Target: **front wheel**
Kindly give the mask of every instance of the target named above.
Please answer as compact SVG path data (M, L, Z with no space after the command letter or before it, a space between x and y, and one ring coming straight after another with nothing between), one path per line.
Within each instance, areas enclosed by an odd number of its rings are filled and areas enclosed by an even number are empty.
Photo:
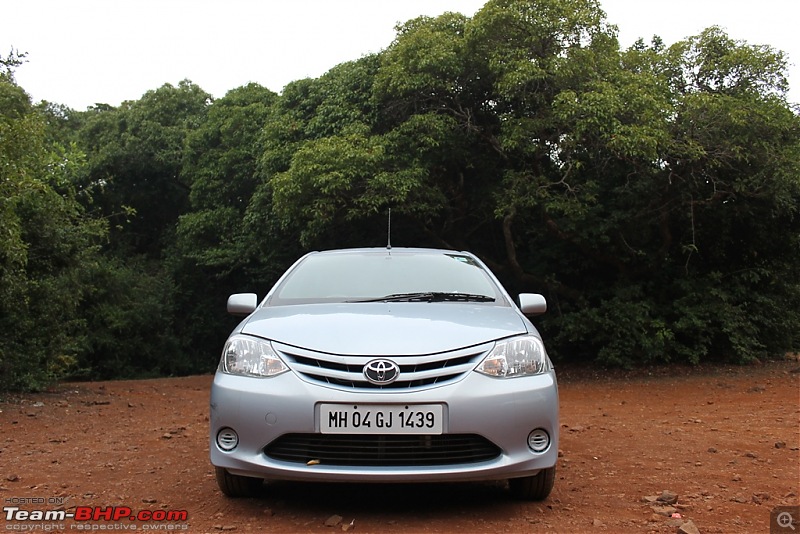
M548 497L554 485L556 468L554 467L542 470L536 475L526 477L509 479L509 488L512 495L518 499L530 501L541 501Z
M263 479L235 475L220 467L215 467L216 481L221 491L228 497L253 497L257 496L263 483Z

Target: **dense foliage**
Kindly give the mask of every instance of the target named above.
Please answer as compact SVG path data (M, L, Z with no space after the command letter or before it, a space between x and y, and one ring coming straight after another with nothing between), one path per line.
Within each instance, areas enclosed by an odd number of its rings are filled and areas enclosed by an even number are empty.
M387 211L392 208L392 245L469 249L479 254L511 290L545 293L551 312L538 320L553 358L622 366L715 360L741 362L777 357L800 348L800 134L798 107L786 101L785 55L776 50L735 40L713 27L668 47L658 37L623 51L596 0L491 0L471 18L454 13L414 19L398 26L396 38L384 51L336 66L319 78L294 81L279 95L252 83L215 100L189 81L163 86L119 107L100 105L81 112L46 103L34 106L12 75L24 60L14 52L0 63L0 231L5 236L0 245L0 380L4 389L36 388L62 377L114 377L211 371L220 345L235 320L224 315L224 298L232 291L265 291L289 263L308 249L385 245Z

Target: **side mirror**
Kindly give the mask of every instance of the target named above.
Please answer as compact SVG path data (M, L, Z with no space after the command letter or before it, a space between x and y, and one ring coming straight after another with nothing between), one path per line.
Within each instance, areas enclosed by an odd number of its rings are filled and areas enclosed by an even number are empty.
M229 314L236 316L246 316L252 313L256 309L258 302L256 293L241 293L229 296L227 303L227 310Z
M523 314L532 316L544 314L547 310L547 305L545 297L539 294L531 294L523 293L519 295L520 310L521 310Z

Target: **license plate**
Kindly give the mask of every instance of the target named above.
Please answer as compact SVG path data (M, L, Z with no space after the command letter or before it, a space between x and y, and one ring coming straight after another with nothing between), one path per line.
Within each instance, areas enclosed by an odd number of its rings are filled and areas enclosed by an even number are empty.
M424 435L443 434L443 408L441 404L411 405L337 404L320 404L320 432L326 434L405 434Z

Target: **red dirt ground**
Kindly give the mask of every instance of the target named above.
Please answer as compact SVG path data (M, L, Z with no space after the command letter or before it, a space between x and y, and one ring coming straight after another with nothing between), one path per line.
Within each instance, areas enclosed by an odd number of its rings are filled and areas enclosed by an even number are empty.
M692 532L690 522L702 533L769 533L771 512L777 507L800 505L800 362L790 361L755 366L662 370L610 376L559 368L562 435L556 485L546 502L530 503L509 500L504 483L407 485L355 485L274 483L266 485L261 498L232 500L219 493L208 457L208 399L211 376L134 381L64 384L47 393L5 397L0 404L0 495L4 508L0 525L3 532L157 529L176 532L300 532L333 533L345 530L362 533L507 532ZM114 507L160 512L186 511L187 519L160 523L126 520L93 522L22 520L7 509L75 512L82 507ZM665 490L678 494L675 510L661 510L653 500ZM800 528L800 518L795 514L793 527Z

